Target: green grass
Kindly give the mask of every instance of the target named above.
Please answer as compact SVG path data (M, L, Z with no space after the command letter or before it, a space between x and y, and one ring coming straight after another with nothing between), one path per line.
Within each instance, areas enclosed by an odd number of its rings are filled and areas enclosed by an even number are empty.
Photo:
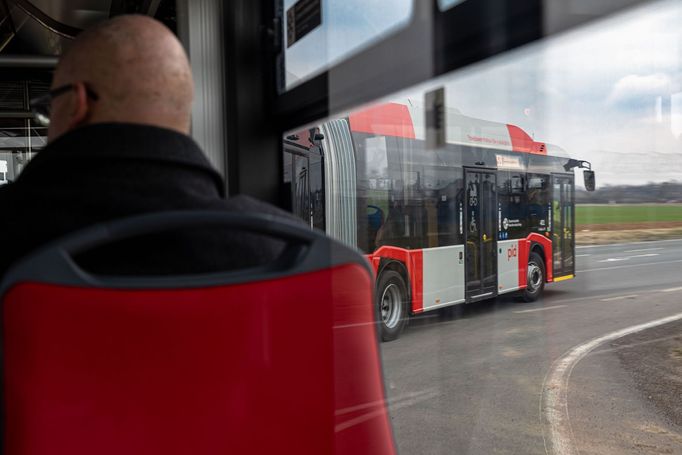
M626 204L582 205L578 204L576 207L576 225L592 224L635 223L644 222L664 222L677 221L682 222L682 204Z

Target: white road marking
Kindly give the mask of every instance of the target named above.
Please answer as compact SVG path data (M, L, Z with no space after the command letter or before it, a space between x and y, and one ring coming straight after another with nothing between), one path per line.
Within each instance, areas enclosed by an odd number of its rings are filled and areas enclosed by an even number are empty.
M338 416L362 410L379 406L394 405L399 402L411 400L415 398L427 395L432 396L435 392L437 395L437 389L433 387L417 392L412 392L382 400L376 400L345 408L337 409L334 414Z
M599 300L605 302L621 300L625 299L629 299L638 297L638 295L623 295L625 296L620 296L608 298L601 299Z
M591 272L594 271L611 270L638 267L667 264L678 263L682 262L682 260L673 260L671 261L664 261L648 263L633 264L609 267L596 268L592 269L578 270L577 273Z
M555 304L564 303L574 302L589 301L591 303L598 299L605 298L614 297L618 295L610 294L603 294L595 296L578 297L574 298L562 299L550 302Z
M682 291L682 287L676 287L674 288L670 288L661 290L661 292L673 292Z
M625 253L640 252L649 251L653 251L660 250L664 249L661 247L657 247L659 248L647 248L643 249L627 250L623 252Z
M555 306L550 306L541 308L525 310L515 311L513 311L513 313L520 314L536 312L554 309L566 307L566 305L553 305Z
M341 329L352 328L370 325L375 325L379 323L376 321L372 321L370 322L354 323L350 324L338 325L333 326L333 329Z
M610 258L603 260L597 261L601 263L607 262L611 262L624 261L632 259L632 258L649 257L659 256L661 254L657 253L649 253L645 254L635 255L630 256L615 258Z
M385 415L390 410L394 410L414 405L421 402L435 398L440 394L436 389L432 388L424 391L408 394L398 397L392 399L375 401L362 404L348 408L337 410L335 414L339 416L366 409L367 411L354 418L335 424L335 432L340 432L371 419Z
M644 330L682 319L682 312L668 317L629 327L610 333L574 347L553 363L543 382L543 391L540 406L541 417L543 421L543 435L546 453L550 455L573 455L579 453L572 440L572 431L568 408L568 383L573 369L578 362L596 348L604 343Z
M555 300L553 299L547 303L554 303L554 306L528 310L518 310L512 312L519 313L541 311L545 309L552 309L567 306L562 304L568 303L581 305L585 302L592 304L601 299L609 299L613 297L617 300L621 298L621 295L617 295L613 293L608 294L594 295L582 297L567 298ZM677 288L672 288L664 290L658 289L640 291L639 297L652 296L661 292L669 292L682 291L682 287ZM464 323L462 319L456 319L445 321L429 322L428 327L434 326L457 325ZM637 265L627 265L629 266L611 267L616 268L639 266ZM416 329L427 326L426 325L422 326L417 325L413 328ZM612 268L603 268L597 270L607 270ZM337 326L336 328L342 328L346 326ZM681 260L673 262L682 262ZM357 324L361 325L365 324Z
M604 294L593 296L580 297L565 299L561 299L551 302L557 304L564 303L572 303L584 301L588 301L592 302L598 299L606 299L618 297L621 297L621 295L616 295L612 293L610 294ZM644 294L648 295L652 295L659 292L669 292L682 291L682 286L677 288L672 288L664 290L656 289L649 291L643 291L640 295Z
M357 417L341 423L335 425L335 432L340 432L371 419L383 416L388 412L381 408L363 414Z
M576 249L586 249L604 247L604 248L609 247L623 246L636 245L650 245L659 243L670 242L682 242L682 239L663 239L665 240L651 241L632 242L626 243L602 244L596 245L587 245L577 246Z
M576 255L576 257L587 257L592 255L590 254L580 254Z

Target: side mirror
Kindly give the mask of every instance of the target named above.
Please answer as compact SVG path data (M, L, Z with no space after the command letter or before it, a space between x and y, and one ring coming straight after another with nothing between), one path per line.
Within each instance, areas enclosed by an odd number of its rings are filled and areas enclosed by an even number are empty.
M595 172L591 170L584 170L583 174L584 176L584 185L587 191L591 192L595 190Z

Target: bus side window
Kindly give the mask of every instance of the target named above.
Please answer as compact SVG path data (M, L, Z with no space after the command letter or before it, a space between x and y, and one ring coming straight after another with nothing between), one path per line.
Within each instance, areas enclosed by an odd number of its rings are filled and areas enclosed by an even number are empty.
M528 217L530 232L546 233L549 229L548 212L548 206L550 198L549 175L537 174L528 174L528 207Z
M385 136L370 136L359 140L356 133L356 163L358 194L358 246L361 250L370 253L386 242L393 233L387 225L392 201L395 176L389 167L389 161L395 160L395 150L387 148L391 145Z
M312 216L312 227L325 231L325 219L324 221L325 210L324 206L325 202L323 171L323 155L321 147L312 147L309 159L309 174L310 200Z
M281 207L285 210L292 211L292 162L293 160L292 153L285 151L283 158L284 163L283 168L283 184L281 194Z
M451 183L440 191L440 196L436 206L437 210L438 236L438 240L439 246L446 246L461 243L459 242L458 215L457 188L455 187L456 183Z
M499 240L525 238L528 234L528 229L529 225L525 210L525 205L526 199L523 176L519 173L513 173L509 171L498 171L498 202L500 214L499 227L500 227Z

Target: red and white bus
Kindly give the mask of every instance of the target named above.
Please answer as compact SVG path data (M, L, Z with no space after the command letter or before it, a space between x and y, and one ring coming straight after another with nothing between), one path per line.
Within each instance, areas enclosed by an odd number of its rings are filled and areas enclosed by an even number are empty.
M381 317L381 339L389 341L398 337L410 315L458 304L493 298L501 294L516 293L529 302L537 299L546 284L575 277L574 244L574 169L590 163L571 159L560 148L534 140L519 127L471 118L454 111L445 113L445 143L439 147L427 146L424 110L406 104L388 103L357 112L287 136L284 141L284 181L291 194L291 211L325 233L364 252L375 269L377 304ZM586 170L586 187L593 190L594 174Z

